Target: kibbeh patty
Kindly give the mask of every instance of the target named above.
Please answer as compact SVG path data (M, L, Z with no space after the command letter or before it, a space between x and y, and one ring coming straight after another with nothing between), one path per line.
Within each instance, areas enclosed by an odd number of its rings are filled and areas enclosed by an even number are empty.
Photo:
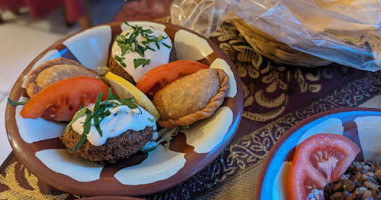
M116 137L114 137L107 139L106 143L100 146L94 146L87 140L79 149L72 152L69 150L72 148L80 141L81 135L76 132L72 129L70 129L69 133L64 133L60 138L63 143L71 153L76 157L80 157L92 161L102 163L114 163L119 160L127 158L136 153L152 138L153 134L153 127L147 127L141 131L137 131L129 130Z

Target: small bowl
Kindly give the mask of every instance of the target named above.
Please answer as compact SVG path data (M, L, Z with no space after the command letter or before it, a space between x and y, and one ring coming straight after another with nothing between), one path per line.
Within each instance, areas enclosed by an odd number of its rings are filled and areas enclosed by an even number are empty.
M239 77L233 64L218 46L209 40L194 32L175 25L141 21L128 23L132 25L145 25L165 31L171 39L176 51L178 59L196 60L212 67L222 69L229 75L230 89L223 104L211 118L200 121L190 126L188 130L176 136L172 141L169 150L165 151L162 145L148 153L139 153L123 161L114 164L102 165L75 158L68 153L58 137L63 133L66 124L39 119L23 119L19 114L22 107L7 105L5 121L9 141L17 158L42 181L62 191L88 196L101 195L105 196L126 195L132 196L148 194L164 190L174 186L189 178L204 168L216 158L226 147L234 136L240 122L243 106L243 93ZM10 99L17 100L25 94L25 90L22 85L29 72L45 61L60 57L78 61L83 65L93 69L99 66L106 66L108 57L112 43L117 35L129 27L122 22L115 22L94 27L64 38L44 51L32 61L19 77L10 94Z
M357 157L366 160L381 161L381 136L380 132L381 116L381 109L367 108L344 108L323 112L310 117L299 123L285 133L271 149L263 164L257 180L254 199L285 199L286 195L285 179L289 165L292 160L295 151L295 147L309 137L316 134L323 133L330 133L342 135L350 139L360 147L361 151Z

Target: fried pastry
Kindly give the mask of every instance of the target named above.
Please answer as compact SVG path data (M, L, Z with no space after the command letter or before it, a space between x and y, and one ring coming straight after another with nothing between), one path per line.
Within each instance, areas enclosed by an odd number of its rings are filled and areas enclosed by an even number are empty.
M29 75L25 83L26 90L29 97L33 97L38 92L54 82L68 78L79 76L87 76L97 78L99 78L95 70L92 70L82 65L78 62L60 57L55 59L48 61L42 64L32 71Z
M229 89L229 79L226 73L223 70L210 68L201 70L195 73L181 78L171 83L160 90L154 95L153 102L155 106L160 114L161 118L158 122L160 126L169 128L172 127L189 125L199 120L207 118L214 114L214 113L222 104Z

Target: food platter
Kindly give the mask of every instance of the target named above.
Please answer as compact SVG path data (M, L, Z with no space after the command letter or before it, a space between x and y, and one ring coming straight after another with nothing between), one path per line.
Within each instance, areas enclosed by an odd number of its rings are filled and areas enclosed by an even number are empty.
M128 195L132 196L148 194L164 190L174 186L188 179L211 163L226 147L234 136L240 122L243 106L243 93L238 74L233 64L220 48L212 42L198 34L184 28L170 24L139 21L141 22L128 22L131 24L148 26L163 30L168 34L175 48L178 59L194 60L215 68L224 70L229 77L230 89L222 105L212 117L192 124L187 130L179 134L172 140L168 151L161 144L153 151L146 153L138 153L127 159L114 164L100 164L73 157L68 153L58 137L63 134L66 124L57 122L48 121L41 118L35 119L24 119L19 114L22 106L16 106L7 105L5 119L6 129L10 143L17 158L42 181L60 190L71 193L93 196L98 195ZM10 94L10 99L17 100L26 95L23 86L24 80L31 71L44 62L59 57L77 61L88 68L95 69L99 66L106 66L112 42L118 34L127 28L123 22L115 22L94 27L69 36L59 41L44 51L27 66L16 82Z
M257 180L255 195L255 199L286 199L287 193L285 185L287 172L294 155L296 146L311 136L321 133L329 133L342 135L349 139L359 146L361 151L357 157L358 161L366 160L381 161L380 153L381 145L379 141L381 137L379 129L379 125L381 121L381 109L369 108L343 108L320 113L310 117L299 123L285 133L272 148L269 154L266 158L263 164Z
M131 197L125 196L94 196L92 197L85 197L80 199L83 200L141 200L143 199Z

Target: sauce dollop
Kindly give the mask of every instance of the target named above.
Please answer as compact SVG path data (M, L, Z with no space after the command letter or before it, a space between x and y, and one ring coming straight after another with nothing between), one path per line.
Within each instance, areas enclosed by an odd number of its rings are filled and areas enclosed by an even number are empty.
M93 145L95 146L99 146L104 145L108 138L116 137L128 130L139 131L143 130L147 127L153 127L154 130L156 130L156 124L153 116L145 110L138 105L138 108L132 109L125 105L122 105L114 107L106 108L111 114L105 117L99 124L102 131L102 137L98 132L94 125L92 125L86 139ZM83 135L84 127L83 125L86 119L86 115L83 115L76 120L72 125L72 129L79 134ZM88 108L93 111L93 105ZM92 124L94 123L92 120Z
M158 43L154 42L144 43L148 41L142 34L138 34L135 39L140 46L144 47L148 46L149 48L144 51L144 58L138 52L132 51L127 51L124 55L121 48L118 44L117 39L113 44L111 54L113 58L117 57L123 61L123 68L128 74L132 76L135 82L138 82L141 77L146 73L152 69L158 66L168 63L172 46L171 40L165 32L160 30L156 30L150 27L142 27L143 30L150 30L153 32L149 34L149 38L162 38ZM150 60L149 64L143 65L136 67L134 64L134 59L141 59ZM119 34L127 39L134 33L134 29L130 29ZM131 44L131 48L135 49L135 44ZM117 62L121 63L120 61Z

